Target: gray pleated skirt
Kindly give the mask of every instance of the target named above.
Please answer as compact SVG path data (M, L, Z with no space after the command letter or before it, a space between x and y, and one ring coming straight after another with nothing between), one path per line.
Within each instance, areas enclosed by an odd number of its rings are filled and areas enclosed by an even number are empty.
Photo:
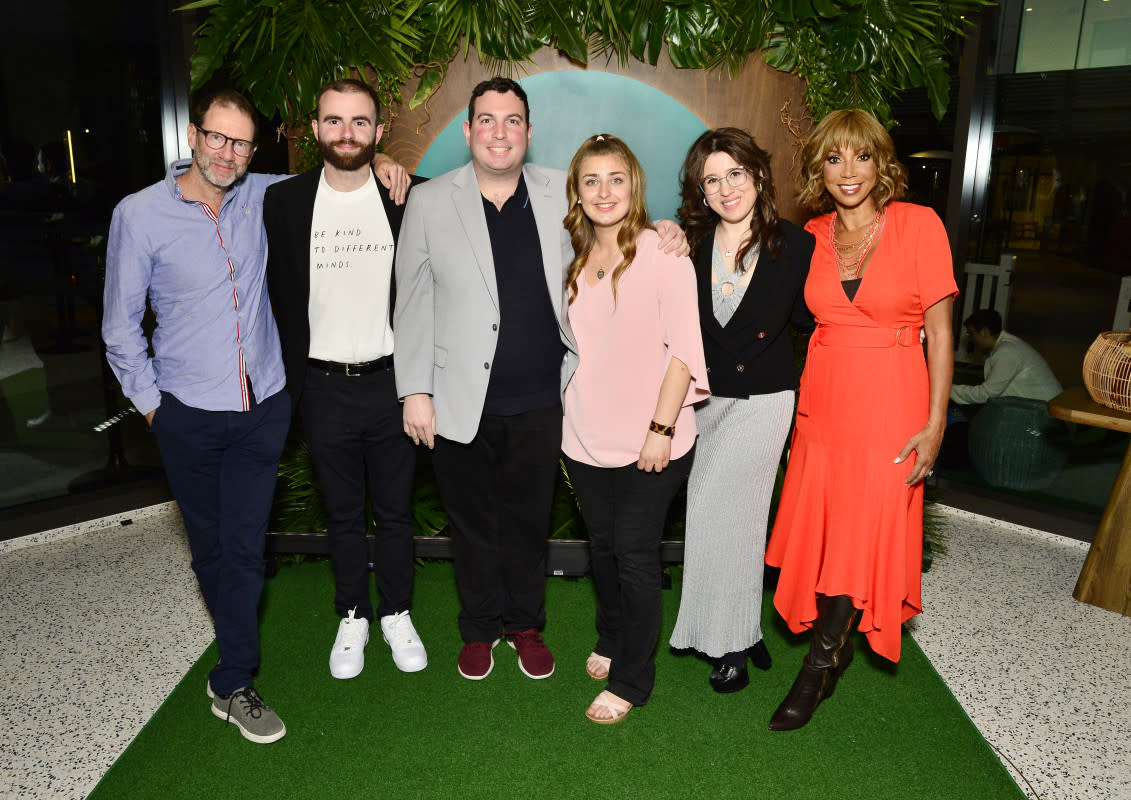
M793 415L795 392L787 391L738 399L713 397L696 407L696 420L699 436L688 486L683 586L679 614L669 643L677 649L692 648L712 658L747 649L761 639L761 615L764 561L769 507L780 458Z

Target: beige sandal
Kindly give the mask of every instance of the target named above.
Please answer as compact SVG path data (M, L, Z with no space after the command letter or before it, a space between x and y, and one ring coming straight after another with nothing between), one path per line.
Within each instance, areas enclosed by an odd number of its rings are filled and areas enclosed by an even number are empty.
M602 681L608 678L611 667L611 658L605 657L592 652L589 656L586 663L586 671L591 679Z
M608 691L603 691L594 699L586 713L586 717L595 724L608 725L617 723L624 719L632 709L633 705ZM610 713L609 717L597 716L593 713L595 709L603 709Z

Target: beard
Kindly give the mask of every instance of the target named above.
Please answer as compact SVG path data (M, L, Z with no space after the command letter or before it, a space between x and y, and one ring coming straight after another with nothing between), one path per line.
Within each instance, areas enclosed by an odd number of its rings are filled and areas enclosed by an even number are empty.
M354 171L365 168L372 160L375 152L376 141L366 144L353 140L353 144L359 144L360 149L352 154L343 154L333 149L333 144L340 144L343 140L330 143L318 142L319 150L325 161L337 169L345 171Z
M208 184L219 189L227 189L246 174L250 159L234 159L230 161L217 157L213 157L203 151L193 151L193 160L203 179ZM213 169L218 161L233 167L229 174L223 175Z

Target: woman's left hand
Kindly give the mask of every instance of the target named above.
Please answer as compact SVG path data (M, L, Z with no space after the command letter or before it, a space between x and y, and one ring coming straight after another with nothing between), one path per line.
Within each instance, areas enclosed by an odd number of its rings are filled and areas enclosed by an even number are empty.
M914 467L904 483L909 486L916 485L933 472L933 466L938 456L946 426L936 426L928 425L910 438L895 460L896 464L902 463L914 450L916 454L916 461Z
M672 220L664 219L655 223L656 230L660 237L659 248L665 253L669 254L673 253L678 256L685 256L689 254L690 250L686 235L680 226Z
M669 465L671 449L671 437L649 431L637 462L638 469L647 472L660 472Z

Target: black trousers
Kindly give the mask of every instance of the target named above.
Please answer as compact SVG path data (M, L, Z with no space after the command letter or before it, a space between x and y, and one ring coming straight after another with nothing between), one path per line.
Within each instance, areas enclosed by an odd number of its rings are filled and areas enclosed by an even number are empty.
M560 406L511 416L483 416L475 439L464 445L437 436L432 462L451 527L455 574L462 606L458 620L464 642L493 641L501 634L545 627L545 576L549 519L559 460L562 426Z
M208 678L214 691L222 696L251 685L259 663L258 607L264 580L265 538L281 454L290 422L291 402L285 391L280 391L244 412L202 410L183 404L170 393L161 392L161 401L151 425L159 446L166 475L183 517L192 555L192 566L214 624L220 659Z
M300 402L304 431L326 506L328 535L335 578L335 607L342 617L356 607L356 617L375 618L368 585L369 554L365 508L367 486L376 524L374 571L380 599L376 617L411 609L414 560L411 508L416 449L403 430L402 410L397 397L392 368L356 377L307 368Z
M607 690L636 706L648 701L655 682L655 651L662 623L662 568L660 548L665 519L673 497L689 475L695 448L658 473L639 470L635 463L619 468L601 468L564 458L590 538L591 568L598 603L596 620L598 639L594 652L612 660Z

